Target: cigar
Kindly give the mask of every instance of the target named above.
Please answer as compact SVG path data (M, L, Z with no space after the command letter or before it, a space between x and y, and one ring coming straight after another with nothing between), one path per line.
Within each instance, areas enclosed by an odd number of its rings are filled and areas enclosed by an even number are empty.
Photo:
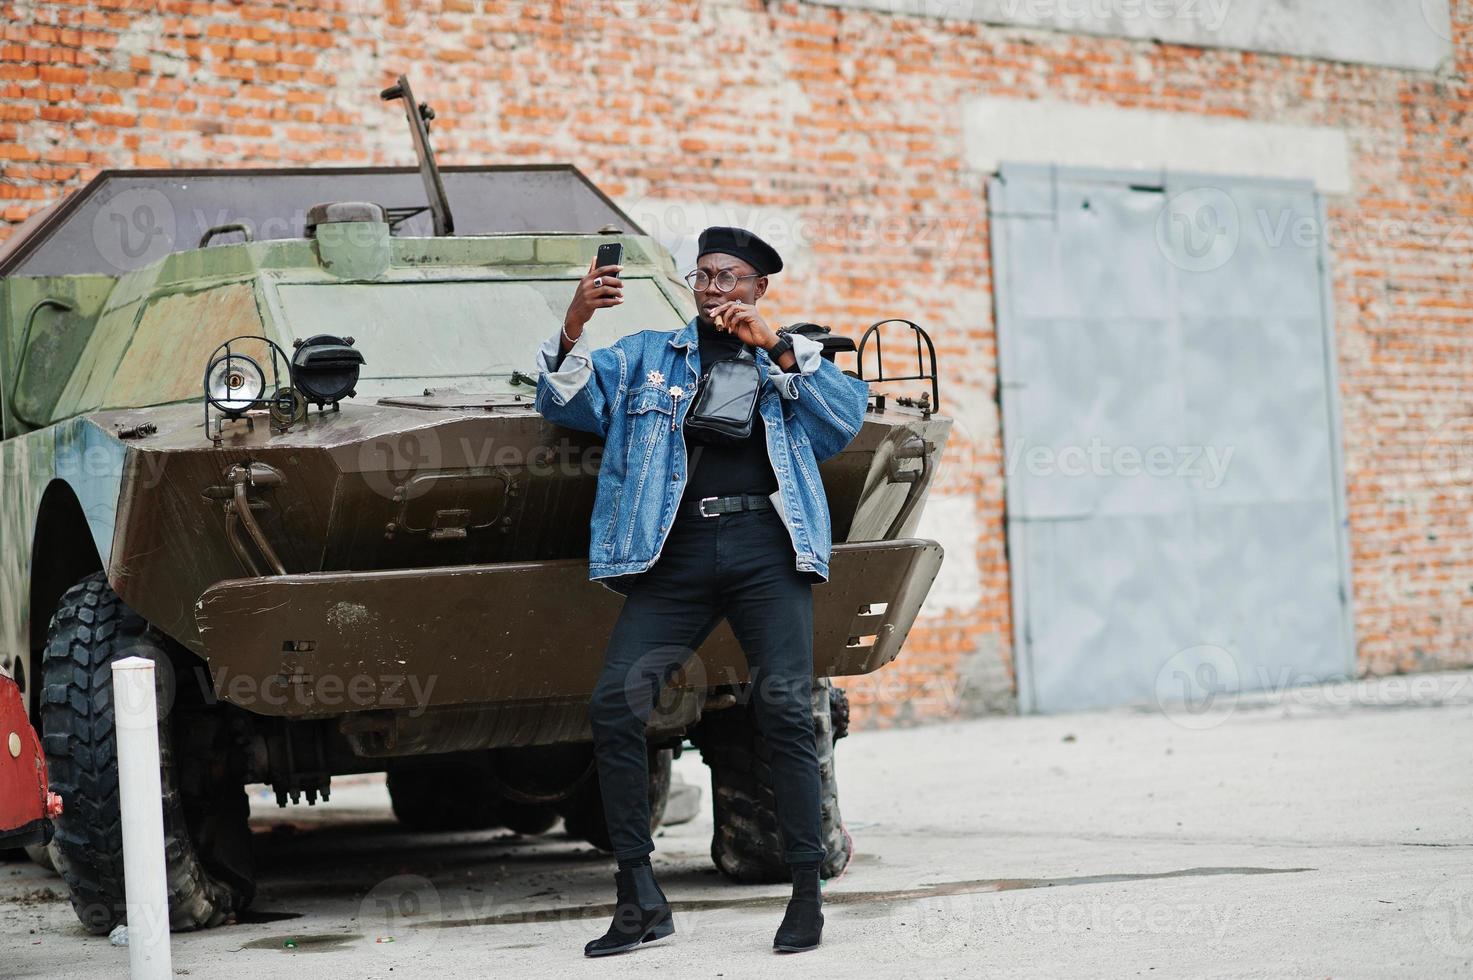
M718 315L713 319L718 329L724 330L724 321L722 315Z

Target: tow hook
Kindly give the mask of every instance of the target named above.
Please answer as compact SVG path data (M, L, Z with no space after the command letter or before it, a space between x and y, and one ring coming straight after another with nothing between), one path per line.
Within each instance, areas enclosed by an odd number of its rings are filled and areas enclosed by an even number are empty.
M931 458L937 449L934 442L912 431L903 443L895 448L887 463L887 482L911 484L904 503L886 532L886 539L897 537L901 528L909 518L916 504L922 497L926 488ZM900 465L903 460L919 459L921 464L919 470L903 470Z
M209 487L204 492L204 496L223 500L223 508L226 520L226 536L232 550L245 568L253 575L259 576L263 574L240 538L239 527L243 525L248 535L274 574L285 575L286 571L253 514L253 509L265 509L269 506L264 500L251 500L250 491L284 486L287 478L278 470L261 462L249 462L244 464L234 464L225 471L226 485Z

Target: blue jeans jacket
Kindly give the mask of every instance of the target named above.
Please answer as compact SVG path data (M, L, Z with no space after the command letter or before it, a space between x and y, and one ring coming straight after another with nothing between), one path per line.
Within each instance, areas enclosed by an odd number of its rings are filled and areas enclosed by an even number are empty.
M553 371L561 341L560 332L548 338L540 347L535 409L551 422L602 436L605 440L590 526L590 578L625 596L631 576L647 570L657 560L672 525L687 480L687 456L682 426L700 371L696 318L678 330L644 330L625 336L606 347L593 349L586 329L566 355L560 370ZM832 543L831 520L817 464L840 451L858 434L867 408L868 385L821 357L822 344L806 336L792 336L798 372L786 372L757 347L754 354L765 376L757 404L765 425L768 453L779 489L770 496L792 539L796 568L827 582Z

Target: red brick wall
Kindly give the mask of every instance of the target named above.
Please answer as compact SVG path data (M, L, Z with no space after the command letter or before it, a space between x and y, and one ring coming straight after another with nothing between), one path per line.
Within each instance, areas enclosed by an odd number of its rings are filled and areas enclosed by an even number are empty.
M85 2L0 3L5 25L0 55L1 238L34 209L108 167L412 163L399 108L379 105L376 92L404 70L439 113L433 137L443 163L573 162L616 198L704 199L788 209L821 228L871 218L884 235L854 225L836 240L814 242L810 276L776 284L769 303L778 317L859 327L882 316L905 315L932 329L944 368L943 388L973 405L953 441L938 492L968 495L975 505L980 586L973 606L924 619L878 689L854 688L862 723L902 722L956 711L955 678L979 657L1006 666L1011 644L984 177L964 168L959 105L973 95L1040 97L1344 128L1350 137L1355 195L1332 202L1332 218L1354 234L1335 237L1333 263L1360 666L1373 673L1473 664L1473 411L1468 394L1473 375L1473 175L1469 175L1471 0L1456 0L1454 65L1437 76L1298 59L875 14L786 1L515 3L344 0L334 13L315 3Z

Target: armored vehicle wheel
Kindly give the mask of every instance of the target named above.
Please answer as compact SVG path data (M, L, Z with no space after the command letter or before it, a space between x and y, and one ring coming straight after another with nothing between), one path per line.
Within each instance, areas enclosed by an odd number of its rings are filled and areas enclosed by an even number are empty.
M501 800L499 804L500 810L500 824L519 834L533 836L545 833L557 823L558 813L551 804L535 804L523 803L511 800Z
M747 883L776 883L790 880L777 821L769 771L771 752L758 730L750 701L711 713L703 719L692 736L711 772L714 820L711 854L716 867L731 880ZM822 832L826 853L819 874L830 879L844 870L852 853L852 842L840 816L833 749L836 736L835 707L839 708L847 732L847 699L825 678L814 682L813 709L820 774Z
M463 831L489 829L500 825L499 804L489 773L489 759L484 754L468 758L460 757L454 762L421 762L413 766L390 770L386 778L394 815L407 829L426 832Z
M596 770L560 808L567 834L585 841L600 850L610 852L614 849L608 835L602 798ZM669 749L651 749L649 757L649 789L651 833L661 824L670 792L673 751Z
M242 777L233 767L232 739L222 708L209 706L197 682L177 683L168 639L121 601L99 571L66 591L50 624L42 664L42 736L52 787L64 799L64 810L56 822L51 854L67 885L74 910L89 933L102 935L126 919L122 839L110 664L119 657L142 656L157 662L160 759L170 926L177 931L215 926L249 905L255 893L247 798Z
M47 845L29 845L24 848L24 854L35 864L49 871L55 872L56 868Z
M834 686L830 683L829 689L830 709L830 715L832 723L832 738L835 743L848 734L850 718L850 707L846 692L841 688Z

